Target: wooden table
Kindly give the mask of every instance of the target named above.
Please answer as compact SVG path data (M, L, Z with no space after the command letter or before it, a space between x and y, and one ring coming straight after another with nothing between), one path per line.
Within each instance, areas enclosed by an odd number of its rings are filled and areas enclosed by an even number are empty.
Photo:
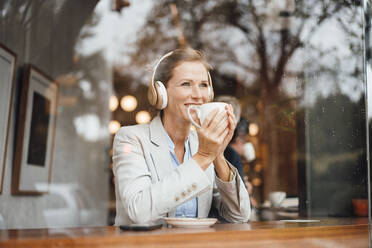
M351 247L355 248L362 247L368 247L369 240L368 219L364 218L341 219L322 219L318 222L302 223L293 223L284 221L254 222L243 224L217 224L209 228L192 229L182 228L169 228L165 226L161 229L144 232L124 232L114 226L48 229L4 230L0 230L0 247L73 247L149 247L222 247L226 248L239 247L278 247L293 248L318 247L336 248Z

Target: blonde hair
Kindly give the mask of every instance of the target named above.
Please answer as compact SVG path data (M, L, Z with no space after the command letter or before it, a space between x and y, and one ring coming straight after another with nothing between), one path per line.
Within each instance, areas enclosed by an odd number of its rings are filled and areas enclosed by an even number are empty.
M156 69L154 76L154 82L161 81L167 88L167 82L171 79L173 72L174 68L183 62L188 62L197 61L202 63L205 67L207 71L212 69L211 65L208 63L203 52L193 49L190 47L183 47L185 48L180 48L173 51L170 55L163 59Z

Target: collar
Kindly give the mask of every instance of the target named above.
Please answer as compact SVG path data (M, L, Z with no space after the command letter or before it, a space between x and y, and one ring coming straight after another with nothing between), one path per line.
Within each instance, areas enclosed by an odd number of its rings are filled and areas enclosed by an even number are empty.
M165 126L162 126L162 130L164 135L165 135L167 142L169 150L174 152L175 147L174 143L167 132L166 131L164 127ZM184 144L184 146L185 148L189 146L189 140L190 134L189 134Z
M167 137L164 133L165 132L166 133L159 114L150 122L149 127L149 134L151 142L157 146L165 147L169 147ZM190 144L190 148L193 156L197 151L198 147L198 141L197 134L195 131L191 130L187 140ZM174 149L174 143L172 141L173 147L173 151Z

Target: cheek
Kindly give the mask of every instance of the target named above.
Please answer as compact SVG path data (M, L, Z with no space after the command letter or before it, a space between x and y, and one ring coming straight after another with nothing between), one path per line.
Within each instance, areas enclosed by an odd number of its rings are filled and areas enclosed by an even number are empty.
M207 88L203 94L203 100L204 102L208 102L209 100L209 91Z
M179 93L173 92L170 94L168 94L168 103L169 105L174 106L183 102L184 98L181 92L181 94Z

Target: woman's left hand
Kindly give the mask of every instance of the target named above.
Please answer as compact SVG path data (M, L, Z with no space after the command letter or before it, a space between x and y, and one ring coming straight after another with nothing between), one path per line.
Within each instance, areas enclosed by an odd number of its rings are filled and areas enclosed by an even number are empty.
M222 154L230 142L233 136L237 123L235 116L233 112L233 109L231 104L228 104L226 107L227 118L228 122L228 133L225 138L223 142L223 147Z

